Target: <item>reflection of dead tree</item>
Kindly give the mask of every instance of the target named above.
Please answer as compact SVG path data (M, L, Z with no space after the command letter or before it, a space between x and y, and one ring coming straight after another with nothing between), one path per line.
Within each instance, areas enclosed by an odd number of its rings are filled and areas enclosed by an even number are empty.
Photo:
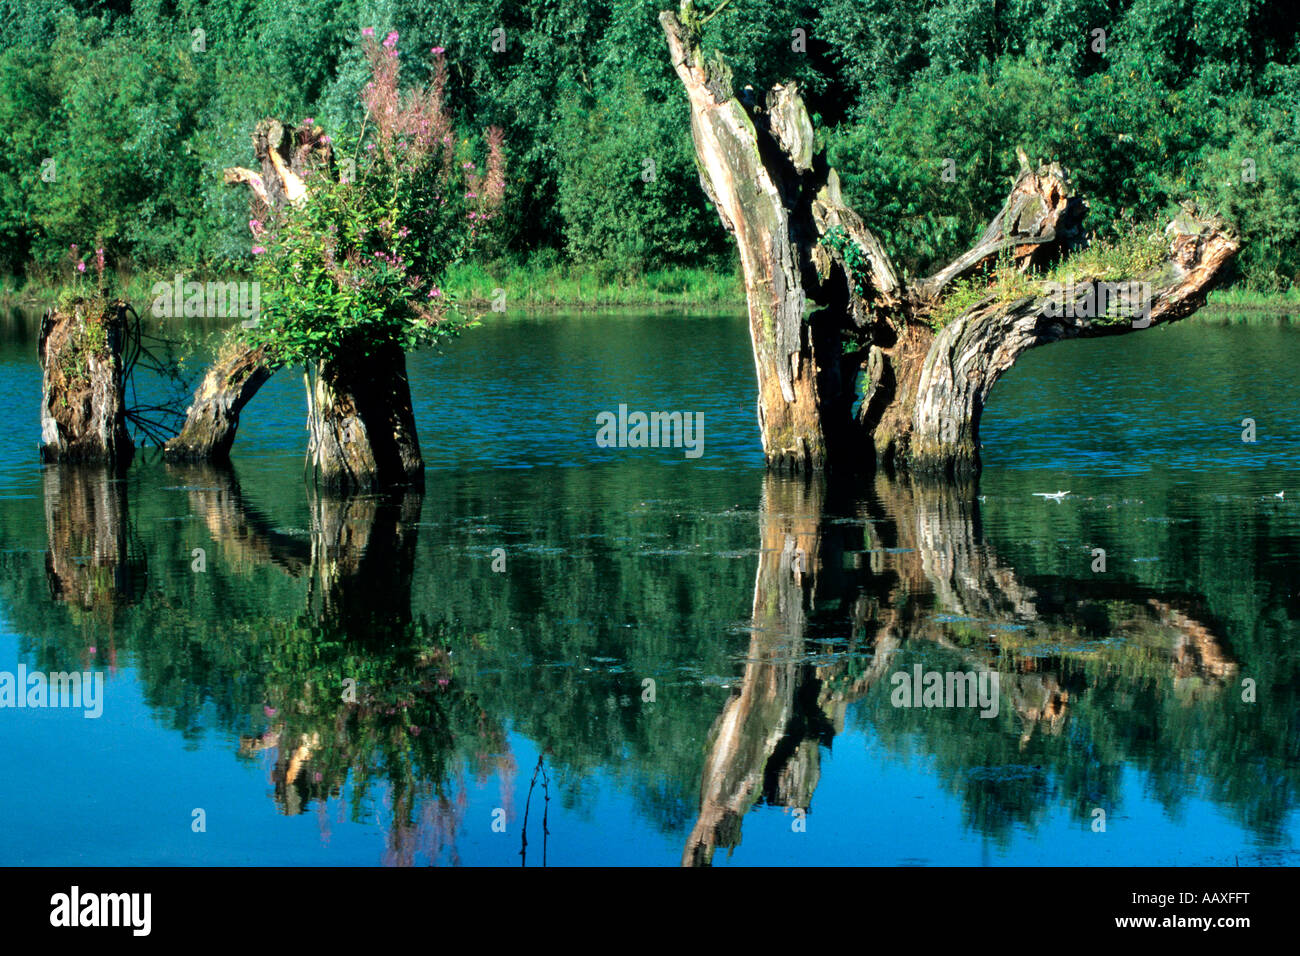
M234 566L255 566L275 564L294 577L300 576L310 565L310 547L302 537L278 531L270 520L245 501L234 469L204 464L167 465L168 473L185 485L191 510L203 520L213 540L221 549L226 560Z
M344 633L380 633L405 630L412 621L411 601L417 528L424 492L406 487L380 496L340 496L308 491L312 512L311 545L312 588L309 597L310 609L317 619Z
M205 465L171 466L173 475L187 484L191 504L228 557L255 564L275 564L294 576L306 573L310 579L304 623L322 643L409 641L412 631L412 589L417 525L423 496L418 490L369 497L308 494L312 517L309 540L277 532L244 499L232 471ZM414 685L396 687L381 680L354 688L335 703L323 701L320 669L309 667L300 678L284 678L266 690L278 707L266 711L274 720L261 734L241 736L239 750L243 757L265 752L271 755L275 801L283 813L294 815L339 795L349 775L375 766L376 735L392 728L393 701L443 693L439 678L449 667L445 650L424 647L415 655L418 672ZM445 848L456 858L454 842L465 804L447 798L443 780L416 780L413 766L404 766L390 792L393 803L384 861L390 865L410 865L423 850L433 859ZM423 797L423 821L416 820L420 793Z
M897 532L896 545L911 552L899 554L900 577L915 594L931 594L941 613L997 627L982 650L958 645L930 614L913 625L908 637L932 641L959 654L972 669L1001 671L1001 688L1025 726L1023 743L1039 725L1054 733L1062 728L1071 693L1056 670L1080 626L1086 626L1091 608L1101 599L1125 606L1127 617L1111 624L1134 631L1156 630L1155 652L1169 657L1177 679L1190 676L1189 666L1205 681L1220 685L1233 668L1210 629L1193 616L1204 611L1176 612L1168 603L1153 598L1135 603L1132 586L1099 581L1071 582L1064 595L1045 594L1023 582L982 537L973 489L957 489L935 484L896 483L879 476L876 481L877 500L890 503L884 511L902 517L892 526ZM1018 648L1058 647L1059 652L1047 655L1022 653ZM1203 655L1187 648L1203 648Z
M702 782L701 810L684 852L682 865L709 865L715 848L739 845L742 815L764 794L772 804L806 809L819 775L817 740L804 738L801 689L809 682L808 666L803 664L806 606L823 567L821 485L768 477L764 482L763 515L760 526L761 549L753 603L753 626L744 674L713 727Z
M761 548L753 605L753 628L744 672L712 728L702 781L700 812L683 852L683 865L708 865L716 848L739 845L742 816L760 799L772 806L807 809L819 777L819 745L843 729L847 708L895 670L894 657L906 642L926 642L942 648L973 671L998 671L1001 694L1022 722L1022 747L1037 729L1060 733L1072 698L1088 688L1074 685L1064 664L1101 600L1125 608L1125 616L1108 622L1167 656L1177 683L1192 676L1219 685L1236 669L1210 628L1191 609L1177 610L1161 599L1134 602L1132 585L1072 581L1059 588L1030 587L983 539L973 487L896 482L879 475L865 501L848 500L826 508L823 485L769 475L765 478L760 523ZM806 651L810 628L825 626L826 618L840 618L834 628L842 634L846 617L850 636L839 644L832 663L814 664ZM953 621L979 627L982 636L973 642L955 638ZM847 508L859 521L833 520ZM869 656L864 671L849 666Z
M109 469L77 466L47 466L43 475L48 546L46 568L51 597L87 608L132 604L139 598L145 574L145 563L141 553L131 554L126 483Z
M1227 682L1237 671L1237 664L1228 658L1227 653L1220 645L1217 637L1202 623L1167 603L1151 598L1147 603L1158 617L1161 623L1175 628L1177 633L1173 649L1173 665L1177 680L1200 679L1221 685Z
M315 796L319 788L299 786L303 772L309 765L315 752L322 744L319 733L299 734L296 743L286 744L279 730L269 730L257 736L240 736L239 754L246 757L269 750L276 750L275 765L272 774L276 800L286 814L295 815L302 812L306 804Z

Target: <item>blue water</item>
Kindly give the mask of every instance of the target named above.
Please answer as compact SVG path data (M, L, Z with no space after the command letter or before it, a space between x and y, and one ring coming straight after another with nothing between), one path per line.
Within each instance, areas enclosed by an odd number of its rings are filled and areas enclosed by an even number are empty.
M231 472L169 469L145 452L121 481L42 468L36 454L39 377L32 335L11 327L0 347L0 399L18 412L0 438L0 669L103 670L108 694L99 720L72 709L0 709L0 862L41 864L519 865L524 806L529 805L527 865L591 864L679 865L716 784L735 814L708 831L712 864L1219 864L1295 861L1300 707L1300 479L1299 328L1282 322L1221 325L1202 321L1115 339L1062 344L1031 353L995 387L980 433L986 467L977 488L917 489L881 477L823 490L764 475L755 419L752 359L742 317L591 315L498 319L409 366L428 477L424 496L399 502L323 500L304 486L302 375L280 371L247 409ZM997 669L1003 681L999 717L892 706L888 676L919 663L929 670ZM706 450L597 448L595 415L619 408L703 412ZM780 553L802 546L813 570L795 582ZM721 748L717 732L743 703L737 747ZM339 683L351 675L363 689L359 704L340 700ZM529 784L542 756L551 798ZM1257 442L1240 440L1245 417L1257 421ZM193 548L205 549L206 571L192 571ZM1107 571L1093 572L1094 548L1106 550ZM1033 493L1071 491L1060 503Z

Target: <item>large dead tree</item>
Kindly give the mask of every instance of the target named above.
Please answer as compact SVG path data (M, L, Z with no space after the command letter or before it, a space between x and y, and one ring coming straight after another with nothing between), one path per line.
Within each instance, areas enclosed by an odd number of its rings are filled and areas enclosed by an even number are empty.
M315 363L306 370L308 459L317 483L336 492L365 491L381 486L422 483L423 468L407 376L405 353L396 346ZM251 140L261 171L238 167L225 170L225 183L249 187L251 217L269 227L288 216L305 197L312 177L333 175L334 165L330 141L317 126L292 127L270 119L258 123ZM220 355L198 387L181 433L166 445L166 456L173 461L224 461L229 457L242 409L274 371L278 362L261 347L237 345Z
M742 99L735 96L726 66L706 58L699 47L699 17L685 0L680 16L668 10L660 14L673 66L689 97L692 132L702 186L737 243L745 281L759 392L758 417L768 466L795 471L878 464L917 472L968 473L979 469L979 418L993 383L1029 348L1065 338L1116 334L1185 317L1201 305L1209 286L1238 248L1238 240L1221 221L1186 210L1168 228L1166 260L1131 280L1150 283L1141 321L1115 322L1112 315L1081 315L1094 309L1060 308L1047 288L1009 302L991 296L936 328L935 313L956 282L979 274L1005 256L1024 274L1057 261L1087 242L1081 225L1087 204L1073 193L1063 170L1055 164L1034 167L1020 150L1021 169L1009 195L974 247L928 277L904 283L879 240L842 199L838 176L814 146L812 123L795 84L777 85L764 96L747 89ZM1079 275L1063 295L1084 295L1099 276ZM868 380L859 401L859 375ZM810 299L821 308L806 315Z

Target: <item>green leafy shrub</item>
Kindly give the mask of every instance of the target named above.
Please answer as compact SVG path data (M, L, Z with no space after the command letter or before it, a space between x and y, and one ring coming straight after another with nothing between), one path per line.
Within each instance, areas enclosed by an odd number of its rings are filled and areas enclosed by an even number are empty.
M372 76L363 93L366 110L362 135L334 144L356 169L355 181L332 181L321 173L308 178L305 198L273 224L252 223L257 259L255 275L263 287L261 318L251 337L281 363L309 362L371 352L391 346L409 350L456 332L467 322L438 284L437 274L463 258L499 206L504 192L504 155L500 130L488 130L482 167L471 158L468 140L458 140L445 100L447 68L443 50L434 50L433 78L429 86L403 92L399 85L398 34L393 31L380 45L369 35L363 41ZM307 123L298 135L329 143Z

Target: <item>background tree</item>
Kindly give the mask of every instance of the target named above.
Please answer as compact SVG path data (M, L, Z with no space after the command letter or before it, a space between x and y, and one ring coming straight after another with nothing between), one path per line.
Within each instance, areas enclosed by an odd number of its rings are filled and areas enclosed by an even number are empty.
M402 34L405 49L447 49L449 94L458 128L477 130L500 122L511 145L512 215L497 218L486 251L518 260L603 262L611 278L658 265L730 262L733 254L692 177L686 120L670 108L674 77L659 55L658 5L650 0L340 0L181 0L176 5L2 0L0 20L0 270L50 271L66 247L103 225L110 263L172 271L251 269L240 198L220 185L220 170L246 162L248 132L261 117L313 117L337 136L363 119L355 93L367 74L366 58L349 39L362 25ZM704 27L705 46L724 49L732 70L762 90L783 79L795 79L843 177L846 200L881 226L901 268L924 272L966 248L995 210L1015 169L1012 146L1063 165L1095 203L1089 227L1102 236L1124 233L1127 210L1156 210L1188 195L1222 206L1248 241L1239 264L1242 280L1262 291L1289 288L1300 271L1300 233L1292 215L1300 173L1300 29L1283 5L1251 0L1016 0L1003 4L866 0L734 0ZM953 158L959 176L942 189L935 172L945 158ZM646 155L657 158L660 175L649 185L638 178ZM637 235L654 224L656 241L638 253ZM41 179L45 159L55 159L58 180ZM806 50L792 48L795 29L806 30ZM1244 159L1255 162L1255 180L1243 180Z

